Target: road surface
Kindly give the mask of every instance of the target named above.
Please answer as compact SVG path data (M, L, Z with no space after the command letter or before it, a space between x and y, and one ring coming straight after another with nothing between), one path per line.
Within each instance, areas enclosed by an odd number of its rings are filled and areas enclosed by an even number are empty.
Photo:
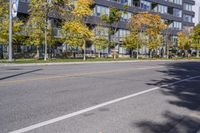
M167 133L194 133L199 132L200 128L200 62L193 62L181 61L173 62L165 61L149 62L144 62L115 63L95 64L58 65L46 66L18 66L0 67L0 133L8 132L19 133L23 132L32 133Z

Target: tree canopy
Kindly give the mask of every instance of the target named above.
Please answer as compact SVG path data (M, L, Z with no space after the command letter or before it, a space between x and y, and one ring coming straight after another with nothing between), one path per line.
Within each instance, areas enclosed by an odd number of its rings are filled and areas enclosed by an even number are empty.
M1 0L0 1L0 28L0 43L3 44L8 44L9 32L9 1ZM14 19L13 20L13 41L16 42L20 39L21 33L20 35L20 31L22 31L23 22L17 18L16 18Z
M192 37L192 47L196 49L200 50L200 24L199 24L193 28L192 34L191 39Z
M182 31L183 32L179 32L178 35L178 48L181 50L188 50L190 47L190 40L189 36L186 32Z
M161 40L162 38L160 37L161 33L161 31L167 28L164 22L162 21L160 16L156 14L152 14L147 12L142 12L137 14L132 17L129 23L129 27L131 31L136 32L143 32L148 36L147 47L151 50L155 49L161 44Z
M135 32L131 32L130 34L126 36L123 40L123 46L130 49L138 49L136 48L141 47L142 41L141 43L141 38L140 38L138 33Z
M63 27L64 35L64 37L65 43L76 47L79 46L82 48L83 48L83 39L85 40L90 38L94 35L93 34L86 25L77 20L73 20L73 21L66 22Z

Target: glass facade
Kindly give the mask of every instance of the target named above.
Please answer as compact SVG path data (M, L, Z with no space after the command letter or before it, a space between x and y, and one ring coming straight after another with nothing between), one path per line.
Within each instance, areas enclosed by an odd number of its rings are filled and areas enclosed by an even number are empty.
M188 11L192 11L192 9L193 5L186 3L184 3L183 9Z
M109 15L110 11L109 12L109 7L115 7L122 10L122 15L120 20L121 22L117 25L118 27L117 31L113 37L112 38L113 40L117 42L121 42L124 37L128 34L131 33L127 30L127 23L132 16L133 15L141 11L147 11L152 13L156 13L160 14L163 21L167 22L168 25L173 34L174 38L176 38L176 34L186 26L190 25L193 26L193 22L194 12L192 12L193 4L191 4L190 0L138 0L95 0L95 2L93 8L93 16L90 17L99 17L103 15ZM98 27L96 24L100 22L93 22L91 26L95 34L96 35L108 37L108 28L106 27ZM60 32L59 29L55 28L55 33L60 36ZM124 5L128 5L129 7L128 9L124 10ZM19 0L22 2L26 3L30 0ZM91 21L97 21L93 19L91 19ZM89 21L88 26L90 23Z
M157 5L154 9L153 11L163 14L167 14L168 13L168 9L167 6L159 5Z
M173 15L176 17L182 17L182 10L174 8L173 11Z
M183 16L183 20L186 22L193 22L193 17L190 15L184 14Z
M182 30L182 22L179 22L175 21L169 25L169 28L177 29L178 30Z

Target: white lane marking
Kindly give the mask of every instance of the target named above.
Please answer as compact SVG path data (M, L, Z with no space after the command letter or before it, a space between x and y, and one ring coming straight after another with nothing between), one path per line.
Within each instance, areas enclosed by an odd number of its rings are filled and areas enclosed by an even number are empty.
M200 76L194 76L196 77L192 77L177 81L169 84L163 85L159 87L155 87L147 90L136 93L126 96L116 99L103 103L99 104L95 106L90 107L82 110L65 115L52 119L36 124L30 126L17 130L10 132L11 133L22 133L30 131L44 126L58 122L69 118L74 117L81 114L97 109L105 106L119 102L125 100L141 95L146 93L161 89L163 87L165 87L173 85L184 82L184 81L188 81L193 79L200 78Z

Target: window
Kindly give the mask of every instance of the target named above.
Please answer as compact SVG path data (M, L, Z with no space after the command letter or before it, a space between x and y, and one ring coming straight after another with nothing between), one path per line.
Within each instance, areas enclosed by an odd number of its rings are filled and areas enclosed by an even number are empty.
M187 22L192 22L193 17L190 15L188 15L184 14L183 16L183 20Z
M94 15L97 16L105 15L109 15L109 8L102 6L97 6L99 5L95 6L94 11Z
M190 4L184 3L183 9L188 11L192 11L192 5Z
M173 15L177 17L182 17L182 10L181 10L174 8L173 11Z
M172 29L173 28L180 30L182 29L182 23L180 22L175 21L171 24L173 25L170 25Z
M154 10L156 12L162 13L163 14L167 14L168 10L167 6L159 5L155 7Z
M141 0L140 7L143 9L147 10L151 10L151 3L147 1L143 0Z
M159 5L158 6L158 12L164 14L168 12L167 10L167 6Z
M177 4L182 5L182 0L164 0L166 1Z
M133 13L128 12L124 13L123 11L121 18L122 21L127 21L131 18L132 14Z
M174 3L177 4L182 5L182 0L174 0Z

